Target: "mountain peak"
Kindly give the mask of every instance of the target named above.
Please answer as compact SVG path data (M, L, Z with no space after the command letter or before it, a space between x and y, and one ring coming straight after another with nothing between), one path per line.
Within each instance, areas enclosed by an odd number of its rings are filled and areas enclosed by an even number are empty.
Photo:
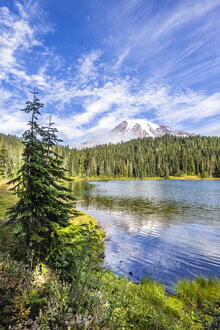
M129 140L138 138L151 137L159 137L167 134L175 136L180 136L184 137L194 135L183 131L174 131L167 126L161 125L156 124L146 119L129 119L123 121L108 133L108 131L102 138L102 142L99 142L95 137L94 141L88 141L83 143L83 147L91 147L98 144L109 143L116 143Z
M156 137L168 134L176 136L188 136L193 135L195 134L191 134L184 131L175 131L171 130L168 126L160 125L154 123L148 120L144 119L131 119L124 121L115 127L111 132L115 134L126 135L133 135L133 138L142 137Z
M134 135L134 137L142 137L151 136L151 137L155 136L155 130L159 128L160 126L149 121L145 119L131 119L124 121L117 126L112 130L113 133L126 134L124 133Z

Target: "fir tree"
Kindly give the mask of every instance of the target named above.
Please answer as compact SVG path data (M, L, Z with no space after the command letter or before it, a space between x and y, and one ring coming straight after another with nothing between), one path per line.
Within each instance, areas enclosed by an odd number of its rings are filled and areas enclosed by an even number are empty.
M58 229L67 226L72 206L70 202L73 198L69 195L69 190L60 184L69 179L65 179L64 170L61 166L62 160L52 149L54 145L59 142L56 136L57 129L53 128L51 122L47 128L38 126L38 116L43 105L36 96L37 92L33 92L33 101L26 101L26 108L21 111L31 115L31 119L28 124L29 128L23 135L23 142L24 146L23 157L23 165L19 171L17 178L8 182L15 185L12 189L19 198L19 200L15 206L9 209L8 213L9 217L9 225L16 229L16 235L19 241L24 243L29 260L32 268L38 261L45 261L49 254L56 248L59 243Z

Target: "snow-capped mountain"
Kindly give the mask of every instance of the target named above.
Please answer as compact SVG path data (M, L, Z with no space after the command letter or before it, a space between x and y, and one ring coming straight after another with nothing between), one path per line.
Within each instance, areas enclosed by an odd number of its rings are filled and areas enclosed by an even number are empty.
M128 120L124 121L114 128L111 132L122 136L125 135L130 135L132 139L133 138L144 137L156 137L168 134L176 136L191 136L192 134L182 131L172 131L168 126L158 125L147 120L143 119L130 119L132 120Z
M150 137L158 137L167 134L175 136L181 136L185 137L189 136L194 135L183 131L175 131L171 130L168 126L158 125L152 122L145 119L130 119L122 122L109 132L102 133L102 135L97 136L93 137L87 141L83 142L81 146L84 148L87 147L92 147L99 144L112 143L117 143L122 141L126 141L137 138Z

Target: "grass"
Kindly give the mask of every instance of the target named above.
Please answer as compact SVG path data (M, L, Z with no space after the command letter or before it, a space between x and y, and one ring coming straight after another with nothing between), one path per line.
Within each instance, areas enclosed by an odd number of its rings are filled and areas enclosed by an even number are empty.
M12 206L16 203L17 199L16 197L11 194L8 190L8 188L4 183L0 183L0 220L6 218L6 212L7 208L8 208Z
M195 176L186 175L182 177L178 177L172 176L168 177L168 179L175 180L220 180L220 178L216 178L212 177L203 178L196 176Z
M95 219L84 212L80 211L77 211L77 213L75 217L71 219L71 223L75 225L84 225L84 224L96 226L97 224L96 220Z
M185 175L180 177L170 176L166 178L162 177L148 177L138 178L120 177L109 177L105 176L101 177L79 177L77 176L71 178L76 182L83 181L98 181L117 180L168 180L166 179L173 180L220 180L220 178L203 178L196 176Z
M118 328L131 329L199 329L209 328L215 321L216 317L220 312L220 306L218 305L220 297L220 281L217 279L208 279L200 277L191 282L187 280L179 282L176 288L177 292L175 296L170 296L166 293L163 285L151 280L144 280L138 285L124 278L118 278L110 272L104 275L102 279L104 286L104 294L111 299L113 308L112 315L113 320L118 320Z

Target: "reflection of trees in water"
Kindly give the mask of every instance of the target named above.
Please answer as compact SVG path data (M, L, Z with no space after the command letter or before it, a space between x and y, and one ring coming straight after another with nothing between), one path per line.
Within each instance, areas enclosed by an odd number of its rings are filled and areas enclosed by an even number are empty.
M161 228L166 228L173 224L178 224L182 223L185 218L184 214L181 214L181 218L178 214L180 213L175 203L155 203L151 201L144 201L141 199L133 199L131 198L121 199L109 197L88 195L80 202L80 206L87 209L91 207L103 211L114 212L113 219L117 227L123 228L127 232L137 232L150 233L156 235L155 231ZM115 216L115 212L120 212L120 217ZM184 213L187 211L184 209Z
M115 198L111 196L90 195L86 195L81 202L81 205L85 207L95 207L101 210L116 211L129 213L142 217L154 216L162 219L163 217L172 219L175 215L182 215L184 216L187 212L189 208L183 205L178 204L178 206L176 202L166 202L162 201L160 202L156 202L148 200L144 200L140 198Z
M210 210L197 206L194 204L191 205L184 202L151 200L147 199L131 197L122 198L118 197L108 196L98 194L97 185L88 183L83 181L74 183L72 188L74 196L76 196L82 208L92 208L104 211L117 212L121 212L123 217L117 217L117 220L123 228L128 226L125 224L131 221L136 223L137 226L147 226L146 222L153 223L167 228L171 223L175 225L181 225L192 222L192 217L194 223L197 222L210 225L215 219L215 211L211 215ZM95 193L93 194L93 189Z
M75 195L77 199L84 197L86 194L91 192L96 186L97 185L91 184L86 183L88 182L82 181L80 182L74 182L69 184L69 189L71 189L73 193L74 197Z

